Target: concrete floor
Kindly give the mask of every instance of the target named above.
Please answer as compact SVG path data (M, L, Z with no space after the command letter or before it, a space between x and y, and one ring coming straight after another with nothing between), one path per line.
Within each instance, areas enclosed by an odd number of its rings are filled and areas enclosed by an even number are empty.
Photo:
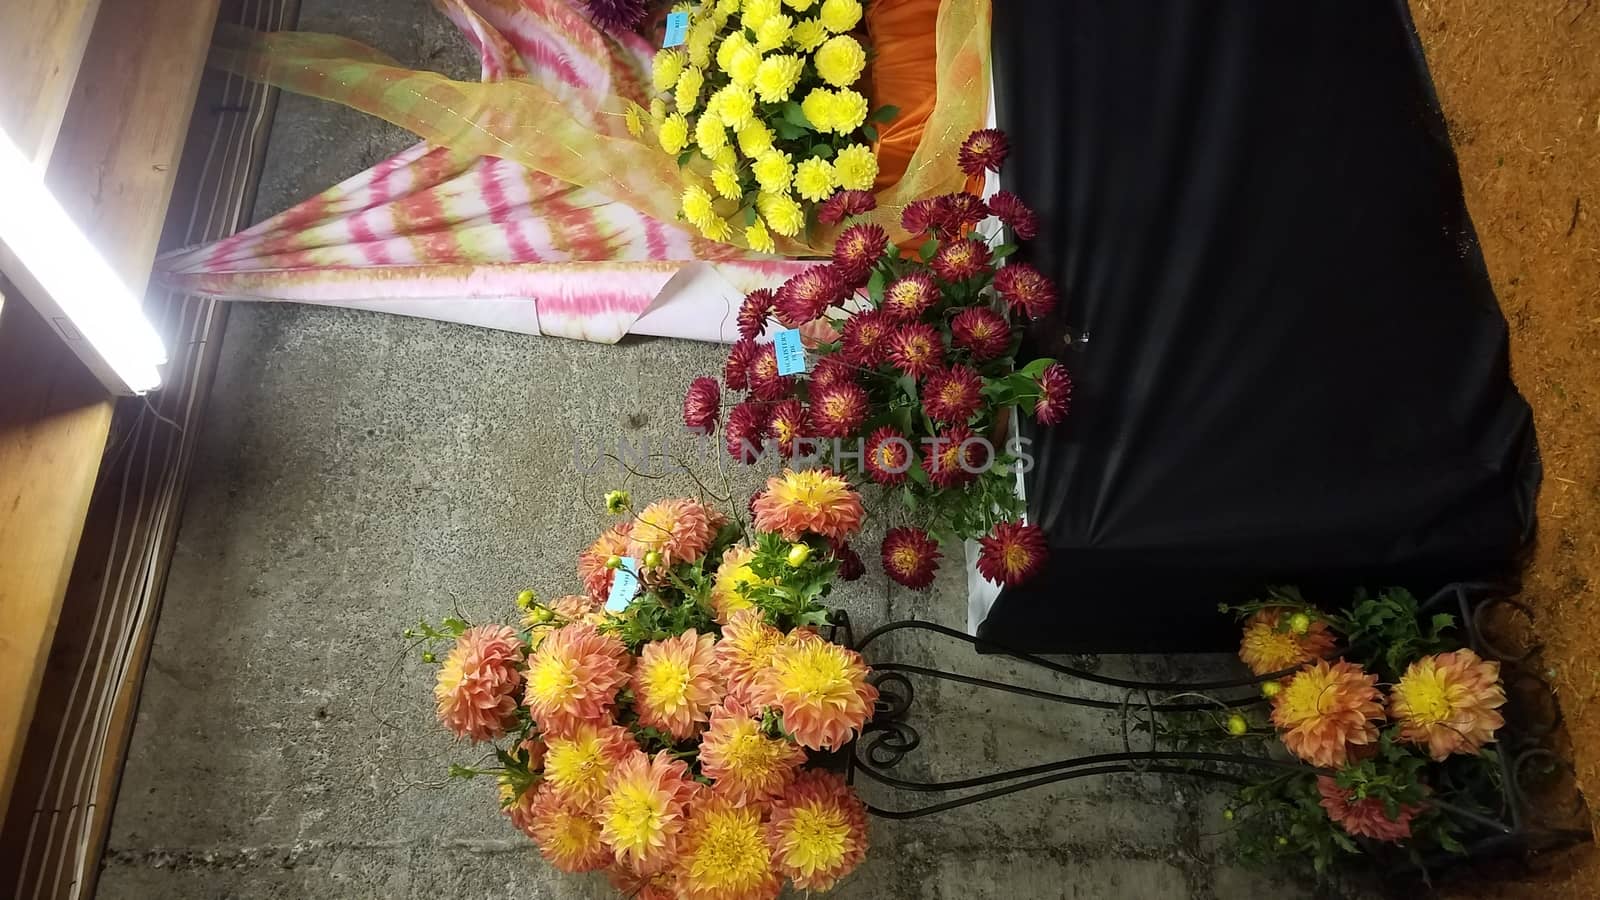
M577 472L571 448L676 435L679 398L691 377L720 366L718 347L657 339L609 346L530 337L377 314L286 305L234 305L100 882L100 898L584 898L610 896L600 877L558 877L495 811L493 785L445 780L447 761L464 756L431 721L431 668L403 655L402 629L456 608L475 621L509 616L511 597L526 586L554 595L574 586L573 558L602 523L591 509L614 479ZM1220 848L1222 797L1170 779L1122 777L1079 781L913 822L873 821L870 860L832 896L843 898L1289 898L1309 893L1230 866ZM906 765L923 774L949 778L1121 746L1112 717L927 687L918 693L927 750ZM268 216L412 142L391 126L331 105L285 96L277 115L257 213ZM455 30L421 0L306 0L301 27L365 39L404 61L471 78L477 67ZM908 615L964 626L965 586L953 565L929 594L891 591L871 560L869 576L839 595L860 628ZM890 648L899 658L994 675L1009 667L919 639ZM1216 671L1224 660L1089 660L1105 670L1163 676ZM633 486L640 498L694 490L681 476ZM748 472L731 486L741 499L754 483ZM866 789L881 806L906 801Z

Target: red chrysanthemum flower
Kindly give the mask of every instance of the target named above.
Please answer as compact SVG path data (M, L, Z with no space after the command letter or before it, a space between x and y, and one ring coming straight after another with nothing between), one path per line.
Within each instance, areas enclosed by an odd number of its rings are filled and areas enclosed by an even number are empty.
M723 379L728 388L735 390L743 390L749 388L749 369L761 351L754 340L742 339L731 346L725 365Z
M1011 306L1033 319L1048 314L1056 305L1057 295L1055 286L1035 268L1025 263L1015 263L1004 266L995 274L994 285L996 292Z
M931 267L939 277L949 282L957 282L970 278L988 271L991 258L989 247L982 242L972 239L960 239L947 242L939 250L931 262Z
M968 351L976 361L982 362L1000 357L1009 350L1012 337L1011 327L1003 315L987 307L972 307L961 310L952 318L950 327L954 346Z
M764 331L775 300L773 292L763 288L748 293L737 314L737 325L741 337L747 340L753 340L760 336Z
M820 204L817 209L818 222L825 225L838 225L847 218L871 211L877 207L876 198L872 192L864 190L841 190Z
M794 376L779 375L775 345L771 343L758 344L758 352L752 361L748 373L749 385L752 396L759 400L774 401L782 399L790 394L796 381Z
M1034 212L1014 193L1007 191L998 191L987 200L988 209L1009 228L1017 239L1025 240L1032 239L1037 236L1037 220Z
M622 36L634 30L644 19L649 10L646 0L584 0L584 6L598 28L613 35Z
M806 454L810 448L810 442L804 440L812 435L807 434L808 416L804 405L798 400L790 399L771 406L767 434L776 443L778 452L785 459L791 458L798 452Z
M855 581L861 578L865 573L864 563L857 552L847 542L837 541L832 543L832 549L835 560L839 563L838 574L843 581Z
M999 172L1009 152L1009 144L1005 133L999 129L987 128L974 131L963 143L958 154L958 163L964 173L973 177L981 177L986 169Z
M919 378L942 365L944 360L944 347L937 331L930 325L923 323L912 323L895 329L890 340L889 358L900 371L915 378Z
M941 198L924 198L910 203L903 209L901 219L902 228L914 236L920 236L948 219L940 203Z
M943 221L936 222L934 230L943 240L959 236L963 231L978 224L990 215L990 211L986 203L975 195L963 192L942 196L939 206Z
M745 402L737 405L730 412L725 429L726 448L731 457L745 465L754 464L761 454L768 425L768 409L764 404Z
M919 270L907 274L891 282L884 291L882 309L889 318L898 321L908 321L917 319L938 300L940 295L937 283L929 273Z
M1049 425L1056 424L1063 420L1069 412L1073 386L1069 371L1061 363L1052 363L1041 373L1036 381L1040 394L1034 405L1035 418L1042 424Z
M1038 573L1047 554L1047 548L1042 530L1034 525L1018 522L1000 522L991 534L980 539L980 554L975 566L987 580L999 585L1016 584L1027 580Z
M824 355L814 366L810 375L811 389L815 391L839 384L856 384L856 369L847 361L842 353Z
M864 861L867 850L867 826L865 806L841 775L821 770L810 770L800 774L773 804L767 835L777 869L803 891L827 892Z
M841 350L846 361L862 367L874 366L882 362L889 353L893 334L893 324L881 310L867 310L854 312L845 322Z
M930 374L923 385L922 396L924 407L930 417L937 421L949 424L964 424L976 413L982 404L982 380L976 371L964 365L954 365Z
M888 235L881 226L868 223L852 225L842 231L836 242L833 254L833 265L841 274L847 283L854 287L858 287L865 282L873 266L883 255L889 244Z
M779 322L786 327L795 328L823 315L829 307L841 302L847 295L848 287L840 271L831 265L814 265L793 276L781 286L776 295L774 311Z
M818 437L843 438L854 434L866 417L869 401L865 390L852 383L834 385L813 392L809 413L810 426Z
M720 389L717 380L711 377L701 376L692 381L683 401L683 420L686 427L697 434L708 435L715 431L720 415Z
M877 484L896 485L904 482L911 467L917 464L911 442L893 427L885 425L875 430L869 437L863 450L863 465L869 475Z
M910 527L895 527L887 532L881 548L882 565L889 577L901 585L914 589L925 588L933 582L941 556L938 543L921 529Z
M974 434L968 427L958 425L946 429L927 441L929 451L923 455L922 466L933 485L943 488L959 487L974 481L989 463L991 447L987 440Z

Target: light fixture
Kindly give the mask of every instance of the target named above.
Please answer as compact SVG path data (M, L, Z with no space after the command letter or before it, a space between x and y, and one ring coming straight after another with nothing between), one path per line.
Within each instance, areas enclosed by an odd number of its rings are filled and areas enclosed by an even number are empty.
M41 173L0 128L0 261L6 276L35 307L109 390L122 394L140 394L159 387L161 378L158 368L168 360L161 339L142 312L141 303L46 188Z

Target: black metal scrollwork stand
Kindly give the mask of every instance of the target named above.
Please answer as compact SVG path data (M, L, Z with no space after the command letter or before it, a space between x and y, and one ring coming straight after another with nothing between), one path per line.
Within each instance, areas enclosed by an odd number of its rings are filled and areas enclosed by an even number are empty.
M864 777L899 793L941 796L935 801L900 810L867 804L870 814L887 819L914 819L1025 791L1084 777L1124 773L1183 776L1241 785L1261 780L1260 775L1314 770L1287 757L1245 752L1206 752L1163 747L1157 719L1174 714L1230 711L1265 702L1259 686L1289 673L1192 683L1162 683L1115 678L989 644L965 633L931 623L907 620L888 623L855 640L849 621L840 613L834 622L834 639L860 651L874 670L871 679L880 692L875 715L856 740L838 753L851 781ZM1540 647L1503 636L1531 627L1531 612L1499 584L1458 583L1447 586L1422 604L1422 616L1450 611L1463 626L1464 643L1486 659L1499 660L1508 695L1506 727L1498 734L1498 777L1478 790L1470 807L1435 797L1434 803L1467 826L1469 855L1550 849L1589 839L1583 802L1573 782L1571 768L1553 746L1561 718L1552 692L1535 665ZM894 770L925 743L912 721L916 697L913 679L925 678L1022 696L1042 702L1102 710L1121 719L1121 750L1067 758L973 777L939 781L900 777ZM919 631L968 645L974 653L1003 657L1045 670L1069 683L1098 685L1124 692L1120 701L1029 687L927 666L873 658L870 649L880 638L899 631Z

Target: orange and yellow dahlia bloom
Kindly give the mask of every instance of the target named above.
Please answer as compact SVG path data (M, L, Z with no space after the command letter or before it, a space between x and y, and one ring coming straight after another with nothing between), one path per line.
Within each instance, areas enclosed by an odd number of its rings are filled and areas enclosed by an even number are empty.
M1308 631L1304 634L1297 634L1290 630L1285 621L1290 613L1281 607L1258 610L1245 623L1238 657L1259 677L1329 656L1334 651L1335 639L1326 622L1313 617Z
M810 634L803 637L792 634L777 650L759 682L762 699L781 710L785 727L803 746L813 749L834 749L848 742L853 731L861 727L871 715L878 695L877 689L867 682L868 669L859 654Z
M771 853L766 841L762 809L754 806L737 806L725 798L706 792L691 807L691 814L680 840L680 855L676 865L678 894L681 900L772 900L778 896L783 882L772 865Z
M1340 768L1348 761L1352 749L1375 743L1378 738L1378 724L1385 716L1382 698L1376 686L1376 676L1366 673L1361 666L1341 660L1333 664L1319 660L1294 675L1273 699L1272 719L1289 750L1306 762L1322 768Z
M607 560L613 556L621 556L627 554L632 521L625 521L607 530L587 549L580 554L578 564L578 573L587 594L596 601L603 602L608 598L614 571L606 567Z
M516 690L522 685L522 648L515 631L507 626L477 626L463 633L437 673L435 689L436 709L439 720L458 737L466 737L475 742L492 740L501 736L516 710Z
M720 521L716 513L697 501L691 499L675 498L654 502L639 513L632 526L627 555L633 557L643 569L645 555L653 550L661 555L660 569L670 568L679 564L696 562L704 557L716 534Z
M800 774L773 806L767 830L768 842L778 871L791 879L797 888L808 891L827 891L857 867L865 857L867 849L866 816L863 804L841 776L827 771L811 770Z
M1424 658L1412 663L1392 691L1390 710L1393 717L1401 726L1400 736L1402 740L1425 746L1433 760L1442 761L1454 753L1477 754L1485 744L1494 741L1494 732L1505 723L1498 709L1507 701L1499 676L1499 662L1481 660L1470 648Z
M815 534L838 541L846 540L859 530L865 513L860 497L844 479L825 469L809 469L803 471L785 470L782 475L771 478L753 505L756 526L759 531L780 533L786 540L798 541L808 534Z
M716 662L727 683L727 696L755 708L769 705L769 698L764 694L761 679L778 649L786 641L783 633L766 623L758 609L734 611L723 631L722 638L716 645Z
M530 837L534 837L534 827L533 806L536 793L536 787L526 788L519 796L515 787L506 776L500 775L497 781L501 810L516 828Z
M762 732L759 710L753 710L737 699L730 697L722 706L713 711L708 729L701 740L699 758L703 774L713 779L712 790L741 806L774 798L782 793L792 780L805 755L801 748L781 737L770 737Z
M629 900L680 900L676 888L676 873L671 870L667 870L646 875L641 875L620 865L614 865L606 871L607 878L612 887L623 897Z
M565 733L581 722L596 722L608 719L616 694L628 681L628 668L631 658L619 638L601 633L591 623L578 623L551 630L528 660L524 701L541 730L548 735Z
M587 872L604 868L612 863L612 854L602 840L598 823L567 801L547 782L531 792L533 797L529 811L531 835L546 859L558 870L569 873Z
M618 765L639 749L638 745L625 728L611 723L598 724L586 722L580 724L565 736L548 738L544 762L544 780L566 801L583 811L593 810L606 795L611 775Z
M1398 819L1390 819L1382 801L1371 797L1355 799L1353 792L1340 788L1334 778L1319 774L1316 785L1321 796L1320 804L1332 821L1339 825L1349 834L1387 842L1401 841L1411 836L1410 822L1422 810L1421 805L1401 804Z
M619 866L641 875L659 873L673 860L677 840L686 820L688 802L695 796L695 783L689 780L687 762L673 759L665 749L652 757L636 750L618 763L612 773L607 794L601 804L598 817L602 838L613 853Z
M640 724L661 729L679 740L694 737L700 723L708 721L711 708L721 702L724 694L724 683L715 663L715 636L690 629L679 635L646 644L642 649L633 675L632 684Z
M755 575L749 564L755 554L754 548L741 544L735 544L727 549L716 572L710 598L716 621L720 624L726 625L737 611L754 608L754 603L743 593L751 588L769 582Z

